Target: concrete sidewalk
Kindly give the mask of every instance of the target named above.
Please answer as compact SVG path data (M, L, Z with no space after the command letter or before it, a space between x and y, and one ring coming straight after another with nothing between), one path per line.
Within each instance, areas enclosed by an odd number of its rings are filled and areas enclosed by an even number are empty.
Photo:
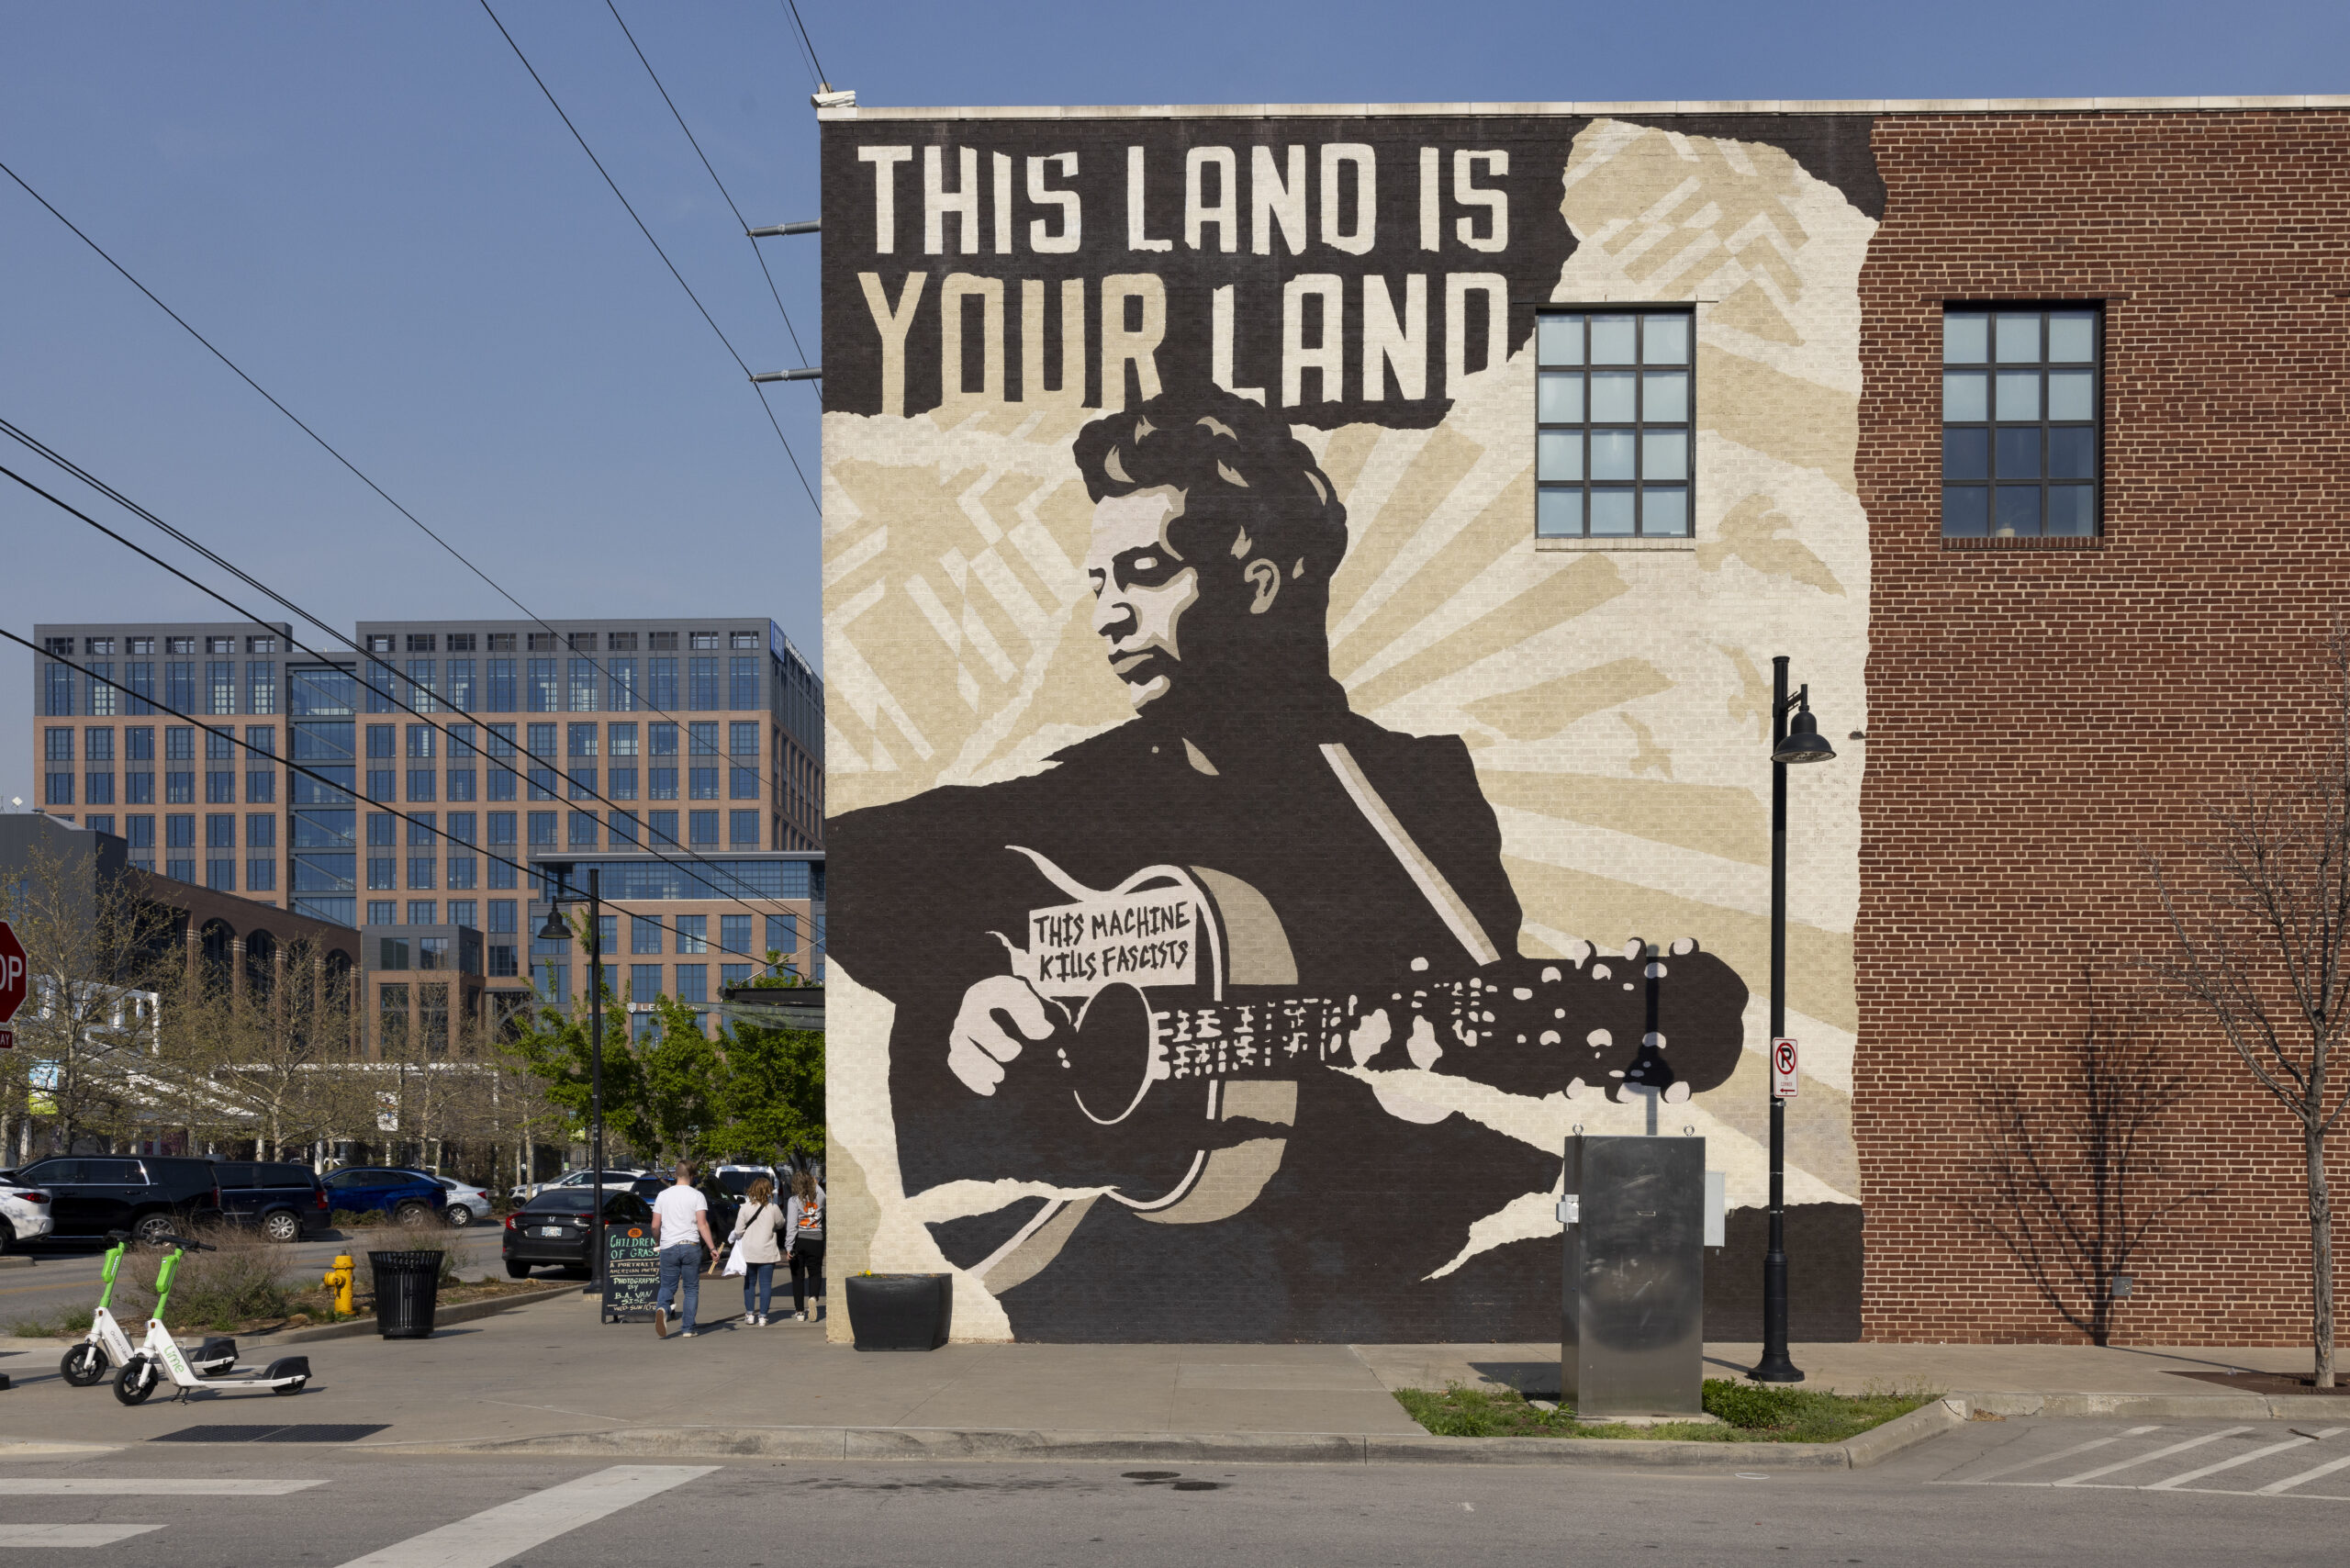
M905 1434L905 1449L994 1434L1110 1434L1237 1442L1269 1435L1337 1435L1358 1444L1424 1437L1392 1395L1396 1388L1440 1389L1451 1383L1556 1394L1554 1345L958 1345L924 1354L863 1354L827 1343L818 1325L743 1326L730 1314L690 1339L658 1340L648 1325L599 1325L593 1300L569 1294L447 1328L428 1342L348 1338L294 1347L311 1358L315 1381L298 1398L223 1393L124 1408L105 1386L76 1391L56 1375L62 1342L0 1341L0 1367L17 1385L0 1395L0 1441L134 1442L196 1423L362 1423L381 1428L364 1440L381 1445L625 1440L629 1432L765 1432ZM2305 1351L2102 1350L2076 1346L1796 1345L1810 1387L1852 1392L1894 1385L2012 1396L2007 1403L2067 1394L2232 1398L2175 1370L2300 1370ZM1756 1359L1754 1346L1709 1346L1708 1375L1730 1375ZM246 1345L253 1362L276 1353L264 1339ZM1757 1445L1738 1445L1740 1462L1754 1462ZM734 1293L707 1291L712 1308Z

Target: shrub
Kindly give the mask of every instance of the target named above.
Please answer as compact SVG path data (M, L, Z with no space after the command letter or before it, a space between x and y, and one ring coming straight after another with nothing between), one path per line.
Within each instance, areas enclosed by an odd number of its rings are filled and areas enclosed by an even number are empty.
M369 1238L369 1251L436 1251L440 1254L438 1282L443 1287L456 1283L456 1257L448 1227L436 1220L418 1225L385 1224ZM372 1279L368 1258L364 1250L355 1257L363 1283Z
M1721 1379L1705 1379L1703 1385L1703 1406L1709 1414L1735 1428L1762 1428L1786 1425L1801 1408L1805 1398L1802 1393Z
M211 1235L212 1250L185 1252L174 1276L167 1323L229 1330L246 1319L283 1317L288 1309L288 1262L280 1249L249 1233L220 1230ZM128 1282L143 1299L140 1316L151 1310L162 1252L135 1254L135 1274Z

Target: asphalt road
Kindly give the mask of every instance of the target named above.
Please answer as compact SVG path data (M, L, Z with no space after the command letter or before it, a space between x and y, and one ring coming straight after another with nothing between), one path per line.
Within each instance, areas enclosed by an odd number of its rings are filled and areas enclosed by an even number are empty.
M14 1248L10 1255L32 1258L33 1267L0 1269L0 1333L13 1320L95 1300L106 1243L101 1238L42 1239ZM499 1254L501 1228L497 1220L446 1232L448 1243L457 1250L460 1273L469 1278L484 1272L504 1278ZM347 1239L306 1241L282 1249L296 1277L322 1275L337 1254L352 1250L364 1268L367 1242L363 1233Z
M2144 1489L2178 1473L2295 1440L2287 1423L2212 1438L2229 1424L2187 1423L2130 1437L2121 1423L1987 1422L1934 1440L1874 1470L1747 1477L1716 1473L1416 1466L1342 1467L629 1462L408 1456L344 1445L151 1442L82 1457L0 1459L0 1545L46 1551L17 1560L69 1565L107 1550L192 1568L412 1568L458 1563L625 1568L650 1562L762 1568L814 1560L856 1564L951 1562L960 1568L1037 1568L1111 1562L1125 1568L1299 1568L1435 1563L1535 1564L2096 1563L2177 1568L2252 1555L2264 1565L2340 1562L2345 1488L2257 1493L2279 1457L2301 1472L2350 1447L2339 1435L2215 1472L2244 1491ZM1995 1472L2053 1482L2121 1461L2098 1484L1969 1484ZM216 1407L171 1426L220 1425L233 1412ZM2198 1448L2140 1464L2143 1453L2200 1439ZM2108 1438L2106 1446L2063 1459L2058 1450ZM237 1410L252 1436L264 1412Z

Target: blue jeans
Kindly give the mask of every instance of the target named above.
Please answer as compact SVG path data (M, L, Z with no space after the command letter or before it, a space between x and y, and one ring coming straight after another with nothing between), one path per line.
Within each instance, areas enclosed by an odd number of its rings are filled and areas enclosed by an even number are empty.
M774 1263L746 1262L743 1283L744 1314L766 1316L771 1306Z
M695 1326L698 1310L699 1260L699 1249L696 1242L662 1249L659 1253L659 1280L655 1306L666 1310L681 1283L683 1324L689 1330Z

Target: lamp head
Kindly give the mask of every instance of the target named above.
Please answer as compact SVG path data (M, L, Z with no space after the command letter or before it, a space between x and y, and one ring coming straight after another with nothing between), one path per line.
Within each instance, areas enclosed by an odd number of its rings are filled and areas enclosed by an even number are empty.
M551 905L548 910L545 921L537 935L541 940L553 941L568 940L571 933L558 907Z
M1817 721L1805 707L1791 718L1786 736L1774 751L1774 762L1789 765L1819 762L1833 759L1836 755L1828 741L1818 733Z

